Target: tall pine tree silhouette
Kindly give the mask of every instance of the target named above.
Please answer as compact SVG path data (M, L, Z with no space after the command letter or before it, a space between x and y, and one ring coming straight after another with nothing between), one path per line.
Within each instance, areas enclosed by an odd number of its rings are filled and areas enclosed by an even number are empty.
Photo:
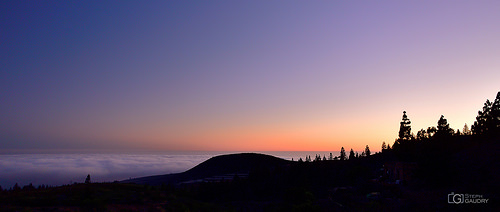
M340 160L346 160L346 153L344 147L342 147L340 153Z
M393 148L397 149L400 144L404 144L405 143L412 138L411 131L411 122L407 116L406 113L406 111L403 111L402 121L400 123L399 137L395 142L393 146Z
M462 133L464 135L471 135L471 131L466 123L465 124L463 128Z
M411 125L410 127L411 122L407 116L406 113L406 111L403 111L403 115L402 120L400 123L399 138L399 139L404 140L409 140L411 137Z

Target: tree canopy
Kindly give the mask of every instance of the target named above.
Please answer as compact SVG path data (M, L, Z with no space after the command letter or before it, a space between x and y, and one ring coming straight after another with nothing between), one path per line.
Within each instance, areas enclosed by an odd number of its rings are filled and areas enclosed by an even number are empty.
M447 136L452 135L454 131L449 126L449 122L448 124L447 119L444 118L444 115L441 115L441 116L437 123L437 128L436 135L441 136Z
M493 103L488 100L485 101L482 111L478 111L478 116L477 114L476 120L472 126L472 133L478 135L496 135L500 134L500 93L499 91Z

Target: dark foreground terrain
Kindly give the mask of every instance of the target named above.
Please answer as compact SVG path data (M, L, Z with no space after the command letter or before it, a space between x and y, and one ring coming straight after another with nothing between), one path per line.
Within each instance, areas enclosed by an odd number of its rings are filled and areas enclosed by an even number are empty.
M464 210L498 211L499 167L499 155L500 150L497 139L487 139L478 143L479 137L470 137L449 138L441 146L434 144L432 149L426 145L406 145L411 149L390 150L364 157L354 158L350 160L333 160L306 162L293 162L266 155L250 153L216 156L183 173L146 177L111 183L83 183L54 187L36 187L28 186L13 188L0 192L0 207L2 211L354 211L447 211ZM488 201L481 203L449 203L448 195L452 192L456 194L478 194ZM448 141L454 143L454 149L447 146Z

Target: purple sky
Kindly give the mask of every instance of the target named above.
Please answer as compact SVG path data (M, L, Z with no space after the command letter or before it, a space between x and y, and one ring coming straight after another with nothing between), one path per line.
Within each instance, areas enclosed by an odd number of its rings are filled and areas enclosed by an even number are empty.
M494 98L500 86L500 1L199 1L152 1L147 3L135 1L8 1L0 3L0 150L7 152L14 149L104 149L225 150L310 150L337 151L342 146L361 150L367 144L377 151L382 141L393 142L396 137L403 109L408 112L413 131L435 125L441 114L445 115L452 128L461 129L466 122L470 126L485 100Z

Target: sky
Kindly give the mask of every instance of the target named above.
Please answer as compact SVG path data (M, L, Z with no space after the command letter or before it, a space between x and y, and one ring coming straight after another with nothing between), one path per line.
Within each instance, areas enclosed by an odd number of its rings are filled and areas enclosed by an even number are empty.
M440 116L444 114L453 129L462 129L465 124L471 125L486 99L493 100L500 87L500 1L266 1L1 1L0 10L0 152L34 151L103 150L228 151L338 151L342 147L362 151L367 144L374 151L379 151L382 141L392 144L397 137L403 110L407 112L414 133L420 129L436 125Z

